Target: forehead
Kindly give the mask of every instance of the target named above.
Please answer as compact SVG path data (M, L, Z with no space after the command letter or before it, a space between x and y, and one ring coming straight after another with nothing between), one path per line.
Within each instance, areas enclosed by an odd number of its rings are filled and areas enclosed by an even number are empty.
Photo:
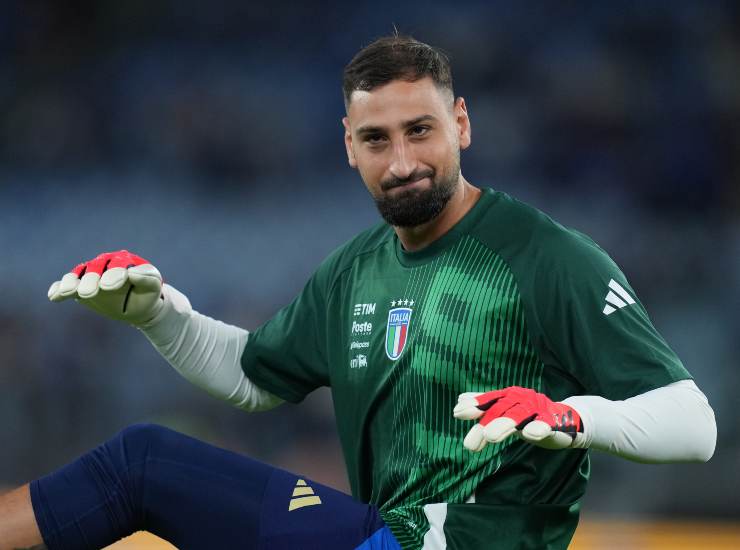
M448 100L445 94L440 91L431 78L426 78L413 82L395 80L382 86L375 88L371 91L361 91L357 90L352 93L348 111L348 117L352 126L356 127L368 125L377 126L394 126L404 121L424 115L432 115L441 118L448 109Z

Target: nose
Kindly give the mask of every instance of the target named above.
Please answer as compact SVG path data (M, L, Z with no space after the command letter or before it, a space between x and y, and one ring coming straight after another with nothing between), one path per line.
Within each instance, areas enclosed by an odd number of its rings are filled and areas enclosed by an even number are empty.
M412 148L406 143L401 142L401 143L394 144L392 155L393 154L389 170L394 177L402 180L407 178L417 169L417 162Z

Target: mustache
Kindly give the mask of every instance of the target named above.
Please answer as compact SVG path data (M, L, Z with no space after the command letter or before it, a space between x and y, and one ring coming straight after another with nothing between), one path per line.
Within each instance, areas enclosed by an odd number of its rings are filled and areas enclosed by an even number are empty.
M401 178L391 177L381 182L380 186L383 191L387 191L394 188L410 184L425 178L433 180L434 172L433 170L426 170L424 171L411 173L407 178Z

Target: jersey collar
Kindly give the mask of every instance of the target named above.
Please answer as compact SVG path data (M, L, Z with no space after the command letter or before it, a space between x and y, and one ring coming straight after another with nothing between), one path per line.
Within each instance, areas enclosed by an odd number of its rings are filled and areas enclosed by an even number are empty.
M446 233L438 239L422 249L414 252L404 250L397 235L393 232L394 245L398 262L407 267L412 267L425 264L453 245L473 228L494 198L494 190L485 187L482 191L480 198L470 210Z

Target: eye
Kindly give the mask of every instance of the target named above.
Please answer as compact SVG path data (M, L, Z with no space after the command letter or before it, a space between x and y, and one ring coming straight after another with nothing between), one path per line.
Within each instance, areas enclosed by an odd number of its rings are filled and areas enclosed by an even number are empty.
M381 134L368 134L363 138L364 142L372 146L382 144L386 138Z
M422 125L416 125L418 126L414 126L410 129L409 134L414 137L421 137L427 134L431 127Z

